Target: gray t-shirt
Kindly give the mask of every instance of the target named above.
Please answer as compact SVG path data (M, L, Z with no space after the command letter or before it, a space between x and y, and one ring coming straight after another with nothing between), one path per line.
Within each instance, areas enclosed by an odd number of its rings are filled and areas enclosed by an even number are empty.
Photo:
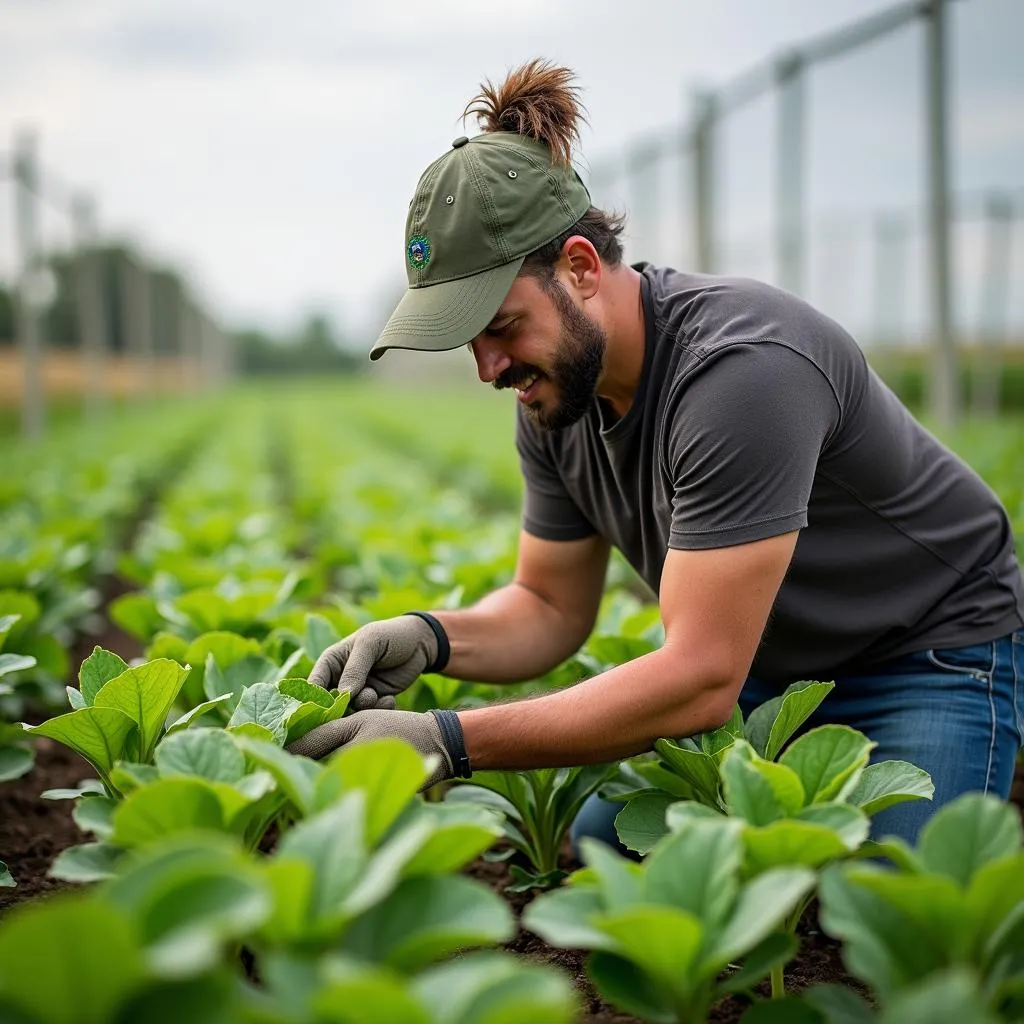
M546 540L571 540L598 533L618 548L656 594L668 549L711 549L802 531L751 671L768 682L829 677L907 652L985 642L1010 632L1024 624L1024 587L1008 518L998 499L977 474L926 431L873 372L853 339L835 322L794 296L754 280L689 274L639 263L646 330L645 362L634 402L621 420L598 398L582 420L558 433L533 426L520 409L516 437L525 483L524 530Z

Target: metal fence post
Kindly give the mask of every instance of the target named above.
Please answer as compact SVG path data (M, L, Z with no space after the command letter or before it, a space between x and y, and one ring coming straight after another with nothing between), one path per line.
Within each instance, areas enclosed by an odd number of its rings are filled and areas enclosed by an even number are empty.
M971 395L972 412L981 416L996 416L999 410L1003 357L1002 346L1007 335L1012 256L1013 204L1008 197L998 194L987 196L984 206L984 244L977 339L980 348Z
M714 126L716 115L714 94L699 90L694 96L695 113L692 140L693 179L691 198L694 233L694 249L696 260L696 271L704 273L713 273L716 261L714 215Z
M952 323L952 283L949 236L948 132L946 18L946 0L929 0L924 8L926 40L925 88L926 104L927 172L932 324L934 332L930 403L932 415L942 425L951 426L959 419L960 391L954 333Z
M109 329L99 254L96 249L97 237L94 206L90 197L80 196L73 201L71 212L76 241L75 291L78 328L79 354L85 368L84 393L84 405L86 416L93 420L97 419L106 405L106 355L109 344Z
M776 65L777 103L777 171L776 194L777 209L776 234L778 280L781 288L798 295L802 294L803 284L805 135L804 60L798 52L782 55Z
M43 340L37 291L40 255L38 237L38 176L36 162L36 139L34 133L25 130L15 137L12 166L14 182L16 240L16 262L14 298L16 343L21 356L23 377L22 392L22 433L26 438L37 439L43 434L46 412L46 399L43 378Z

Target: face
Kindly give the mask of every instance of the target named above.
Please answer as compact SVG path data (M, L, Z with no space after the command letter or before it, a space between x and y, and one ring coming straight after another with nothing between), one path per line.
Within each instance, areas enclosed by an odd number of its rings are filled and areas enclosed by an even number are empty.
M601 375L607 339L602 328L577 307L557 279L545 287L536 277L524 276L517 280L488 328L469 344L476 358L481 379L492 383L496 389L515 388L519 399L534 423L548 430L562 430L581 419L592 404Z

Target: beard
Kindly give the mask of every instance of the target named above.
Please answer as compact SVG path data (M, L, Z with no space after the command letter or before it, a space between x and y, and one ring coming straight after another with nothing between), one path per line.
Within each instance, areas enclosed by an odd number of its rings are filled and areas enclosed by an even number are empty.
M607 343L605 333L600 326L584 314L570 299L561 284L555 281L548 291L560 316L561 329L549 373L530 365L512 367L494 381L494 387L499 389L516 386L536 374L552 383L556 391L555 404L547 409L539 399L526 405L526 414L535 425L550 431L560 431L578 422L592 407L602 370Z

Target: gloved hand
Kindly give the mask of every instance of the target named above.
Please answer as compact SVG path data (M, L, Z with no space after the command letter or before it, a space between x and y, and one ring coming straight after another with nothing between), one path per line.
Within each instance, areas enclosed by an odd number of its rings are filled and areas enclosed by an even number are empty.
M351 695L349 707L353 711L372 709L394 709L395 695L403 691L427 670L439 671L448 661L447 638L443 641L445 649L439 661L439 635L444 638L444 631L438 622L437 631L419 614L407 614L365 625L341 641L323 650L308 678L309 682L327 689L348 690Z
M285 748L291 753L319 759L343 747L387 737L396 737L409 743L422 755L437 755L437 765L421 789L452 777L457 773L448 745L453 744L455 759L461 761L461 774L468 775L468 759L464 759L464 744L461 727L454 712L417 712L371 709L327 723L312 730Z

